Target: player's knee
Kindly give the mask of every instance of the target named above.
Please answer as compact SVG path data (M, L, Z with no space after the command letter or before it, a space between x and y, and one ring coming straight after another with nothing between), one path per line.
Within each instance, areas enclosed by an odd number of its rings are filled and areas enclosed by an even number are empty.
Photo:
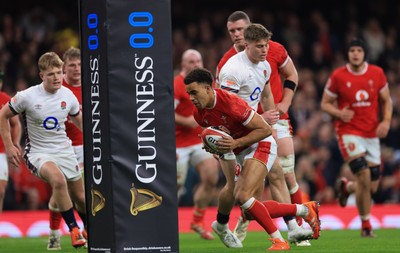
M184 165L177 164L177 183L178 187L183 187L185 183L187 176L188 170L188 166L184 166Z
M264 191L264 184L263 184L258 187L257 188L254 194L254 197L258 200L262 200L262 198Z
M214 177L213 177L207 176L209 177L201 177L201 183L204 187L209 188L215 188L217 184L218 180Z
M252 197L251 195L246 192L242 191L237 191L235 195L235 199L238 203L242 204L244 203Z
M294 186L294 187L289 189L289 194L292 195L298 191L299 190L299 186L296 182Z
M290 173L294 173L295 158L294 154L289 154L291 155L279 157L279 161L282 168L284 174Z
M252 197L252 195L248 190L247 188L243 187L240 186L242 185L236 185L234 191L234 195L235 199L238 203L242 203L242 204L246 202L246 201Z
M359 157L349 162L349 166L353 174L357 174L360 171L364 169L368 168L368 165L366 160L365 157Z
M177 184L178 188L181 187L183 187L185 183L185 178L181 176L178 175L177 178Z
M53 211L54 212L60 212L60 209L57 207L56 207L55 203L50 203L49 201L48 206L49 210Z
M380 165L375 166L369 167L370 171L371 179L371 181L375 181L379 179L381 173L380 170Z
M379 186L379 181L372 181L371 184L371 188L370 190L371 194L375 194L378 190Z
M198 170L201 182L202 183L207 185L214 186L217 184L219 178L218 169L216 168L202 168Z

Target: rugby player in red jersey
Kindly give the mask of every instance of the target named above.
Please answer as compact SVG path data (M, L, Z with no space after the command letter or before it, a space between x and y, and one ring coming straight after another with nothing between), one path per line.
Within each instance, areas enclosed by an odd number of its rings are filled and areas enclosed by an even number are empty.
M360 234L364 237L374 237L370 221L371 203L371 194L377 191L380 177L381 157L379 138L387 137L392 116L393 107L386 77L382 68L366 62L367 48L365 42L358 38L356 38L350 42L347 53L348 64L334 70L327 82L321 103L321 109L334 117L337 137L341 154L355 176L355 181L349 181L343 177L338 179L337 188L339 203L342 207L346 206L349 194L355 193L357 207L362 225Z

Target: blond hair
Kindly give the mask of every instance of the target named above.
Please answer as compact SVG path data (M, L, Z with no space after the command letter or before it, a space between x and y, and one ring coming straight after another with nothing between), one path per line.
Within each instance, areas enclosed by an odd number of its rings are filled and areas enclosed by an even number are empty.
M40 71L44 71L50 67L53 67L62 68L63 64L63 62L58 55L54 52L48 52L44 54L39 58L38 65Z

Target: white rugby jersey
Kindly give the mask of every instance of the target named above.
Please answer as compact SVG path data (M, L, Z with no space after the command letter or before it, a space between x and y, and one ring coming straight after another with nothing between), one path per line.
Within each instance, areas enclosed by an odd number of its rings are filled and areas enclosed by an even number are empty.
M57 92L53 94L48 92L44 89L43 83L31 87L23 91L18 92L10 101L9 105L11 110L17 114L22 114L23 118L23 123L26 130L26 152L57 153L71 147L71 141L67 136L65 130L65 123L68 115L77 115L80 109L79 102L73 93L67 88L62 86Z
M242 51L231 57L225 64L220 71L218 77L221 88L233 92L237 93L237 95L246 101L253 109L257 111L257 107L261 97L261 94L265 86L269 81L271 73L271 67L267 61L263 61L256 64L252 63L244 51Z

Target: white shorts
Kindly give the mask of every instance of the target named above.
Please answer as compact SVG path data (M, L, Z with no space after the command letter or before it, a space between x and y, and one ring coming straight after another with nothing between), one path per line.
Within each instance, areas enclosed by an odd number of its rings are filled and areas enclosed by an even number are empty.
M49 162L53 162L57 165L68 181L74 181L78 180L81 176L81 171L75 155L73 152L67 152L63 153L52 154L42 153L29 153L25 155L27 167L33 174L41 178L39 172L44 163Z
M293 136L293 132L292 127L289 120L285 119L281 120L278 120L276 124L272 125L272 128L277 131L277 139L286 138L292 138Z
M177 170L178 184L182 185L185 182L189 167L190 166L196 167L199 163L207 159L213 158L213 154L206 152L203 148L203 144L201 143L199 144L198 144L182 148L176 148L176 152L178 157L177 160Z
M5 153L0 153L0 180L8 181L9 172L8 168L8 164L7 157Z
M77 158L78 162L78 163L82 163L83 165L84 161L84 150L83 145L76 145L78 146L73 146L74 152Z
M365 158L369 163L376 164L381 164L381 158L380 145L379 138L368 138L352 135L345 134L345 135L338 136L339 148L344 159L346 160L350 157L353 157L364 153L366 154Z
M247 159L256 159L263 163L266 167L268 171L269 172L277 157L277 145L273 137L271 136L270 136L259 142L252 145L240 153L236 155L236 159L239 164L243 165L244 161Z

